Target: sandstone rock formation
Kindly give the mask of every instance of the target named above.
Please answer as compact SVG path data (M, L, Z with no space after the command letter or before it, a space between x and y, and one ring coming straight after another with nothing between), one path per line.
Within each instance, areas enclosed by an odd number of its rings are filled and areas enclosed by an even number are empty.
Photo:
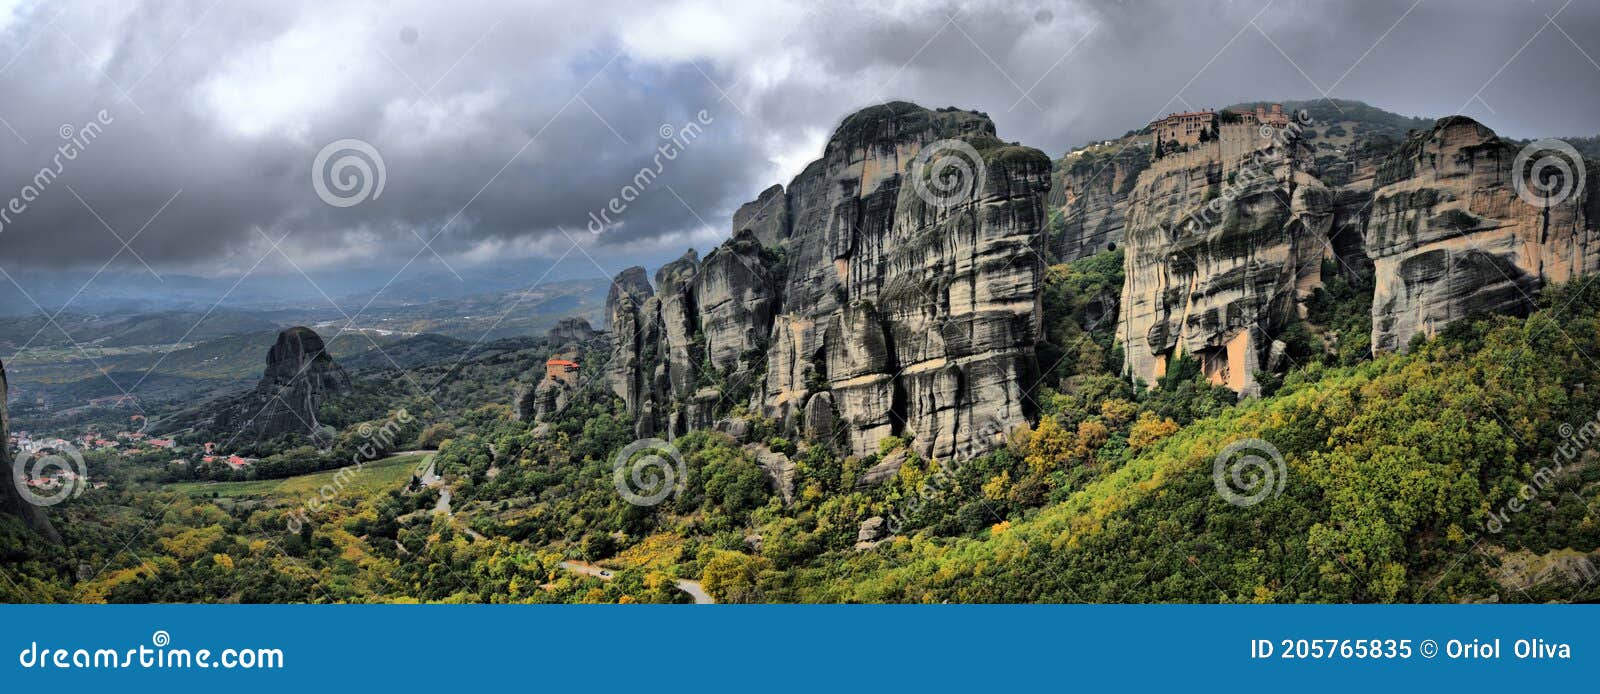
M886 436L903 435L924 456L947 458L984 452L999 442L979 421L1009 427L1026 421L1039 317L1044 211L1050 164L1041 152L997 140L991 120L981 114L950 109L935 111L896 101L848 116L826 146L823 158L807 167L787 188L771 187L735 214L735 237L697 264L692 253L658 271L654 291L641 283L643 269L630 269L617 278L607 308L613 343L611 382L644 432L666 427L670 436L710 424L736 403L778 420L787 436L837 430L848 451L866 455Z
M635 431L639 437L654 435L654 409L650 404L654 390L655 359L659 349L659 327L657 323L657 303L644 268L636 266L625 270L614 279L606 303L607 324L612 338L611 356L608 365L608 381L616 395L624 401L629 415L635 418Z
M1520 147L1504 141L1476 121L1460 116L1440 120L1431 130L1416 134L1381 166L1364 245L1375 266L1376 288L1373 304L1373 350L1403 350L1415 334L1431 335L1448 323L1476 312L1522 313L1531 308L1533 298L1547 282L1565 282L1600 268L1600 231L1594 210L1596 175L1587 176L1588 185L1547 206L1531 204L1517 195L1516 179L1552 173L1513 167Z
M1593 175L1550 204L1532 204L1518 195L1517 182L1552 173L1515 163L1522 147L1502 140L1472 118L1447 117L1402 143L1365 138L1312 164L1296 137L1250 145L1253 128L1223 126L1219 139L1158 160L1138 178L1126 211L1126 272L1120 329L1129 374L1150 381L1160 377L1170 359L1179 352L1197 357L1211 379L1247 394L1253 390L1253 371L1286 369L1288 356L1273 340L1285 325L1304 316L1302 302L1321 284L1321 260L1352 277L1369 271L1374 277L1372 348L1378 352L1404 349L1415 335L1431 335L1452 321L1480 312L1523 313L1546 283L1567 281L1600 268L1600 233L1596 210L1600 184ZM1569 160L1567 171L1583 170L1583 163ZM1257 164L1258 154L1274 155L1265 166Z
M859 455L874 451L885 436L901 434L924 456L946 458L986 451L997 442L975 439L979 421L994 420L1010 425L1025 421L1034 363L1033 346L1038 330L1045 195L1050 163L1040 152L997 140L992 122L982 114L953 110L932 111L898 102L863 110L845 120L829 142L822 159L805 170L788 186L790 231L782 312L774 322L762 407L770 415L797 427L810 397L829 390L850 451ZM938 164L946 159L964 161L968 170L983 174L964 179ZM940 196L939 184L954 181L962 195Z
M581 317L568 317L560 320L547 334L550 341L559 344L570 342L583 342L593 338L597 334L588 321Z
M761 444L749 444L744 448L754 456L769 486L776 492L786 505L794 503L796 464L783 453L773 451Z
M858 527L858 535L854 548L858 550L866 550L875 547L891 534L890 526L882 516L873 516L861 522Z
M320 336L307 327L293 327L281 332L267 354L265 371L253 392L222 407L213 420L214 427L222 431L241 431L258 438L269 438L288 433L317 436L321 427L317 419L317 409L331 396L349 391L352 386L351 378L329 355Z
M790 231L787 200L782 184L775 184L762 192L756 199L741 206L733 215L733 228L736 233L748 229L762 245L775 248L788 238Z
M737 228L733 239L707 255L699 270L694 291L700 313L700 323L708 363L717 370L741 379L758 366L759 352L764 351L776 306L773 274L762 254L762 246L755 231Z
M1122 246L1128 199L1141 172L1149 167L1149 149L1114 144L1118 149L1105 154L1086 151L1073 154L1058 162L1053 173L1048 204L1061 215L1059 226L1051 229L1050 249L1057 262L1068 262Z
M548 360L541 378L533 385L520 388L517 393L515 406L516 416L520 421L539 422L545 421L566 407L580 385L577 360L579 353L575 352L558 352Z
M7 513L19 517L27 527L53 543L61 544L61 537L40 508L27 501L15 485L14 461L9 447L10 421L7 406L8 386L3 363L0 363L0 469L6 473L4 479L0 479L0 513Z
M1321 283L1320 268L1334 216L1332 195L1311 173L1310 160L1292 128L1274 133L1250 123L1223 123L1215 139L1160 158L1141 174L1129 201L1126 226L1126 277L1120 309L1119 335L1125 351L1126 369L1132 376L1152 383L1163 375L1171 360L1182 354L1198 359L1205 374L1214 382L1247 394L1255 389L1254 373L1260 369L1272 342L1285 325L1302 315L1298 305Z

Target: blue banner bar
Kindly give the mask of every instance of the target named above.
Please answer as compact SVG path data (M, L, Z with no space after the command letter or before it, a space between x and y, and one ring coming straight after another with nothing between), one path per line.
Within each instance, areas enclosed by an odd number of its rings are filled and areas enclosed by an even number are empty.
M990 691L1009 686L1061 691L1100 685L1131 689L1343 691L1353 687L1466 687L1471 691L1533 683L1591 685L1595 681L1600 609L1588 606L587 606L173 606L0 606L7 691L128 691L218 688L231 694L347 684L363 691L429 691L502 684L520 691L567 690L726 691Z

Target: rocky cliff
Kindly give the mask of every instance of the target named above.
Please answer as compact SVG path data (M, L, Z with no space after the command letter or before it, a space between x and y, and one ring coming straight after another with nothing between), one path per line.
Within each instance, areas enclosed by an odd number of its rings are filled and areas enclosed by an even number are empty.
M1123 243L1127 201L1141 172L1149 167L1149 150L1131 143L1114 143L1110 146L1076 152L1057 162L1053 173L1049 201L1053 214L1059 215L1059 221L1052 225L1049 245L1054 258L1060 262L1068 262L1120 247Z
M1257 391L1256 374L1290 367L1289 356L1336 344L1336 332L1314 324L1290 336L1331 271L1344 275L1343 288L1374 283L1373 350L1399 349L1413 336L1475 311L1520 311L1543 284L1568 280L1600 266L1596 235L1597 177L1557 205L1529 205L1516 194L1517 149L1470 120L1451 117L1403 142L1378 121L1313 124L1303 111L1292 122L1259 123L1247 114L1222 114L1208 138L1158 155L1145 146L1088 148L1052 166L1037 150L1001 142L984 114L893 102L845 118L817 159L785 186L770 186L734 214L734 237L702 259L692 251L657 271L652 285L642 267L619 274L607 302L612 358L606 376L643 435L675 436L697 428L749 431L729 418L748 413L768 417L784 432L864 456L888 436L904 437L923 457L963 457L991 449L1002 432L1034 415L1029 392L1036 380L1043 251L1067 261L1120 246L1126 262L1117 328L1128 376L1155 384L1179 356L1194 358L1211 381L1247 395ZM1050 240L1042 230L1047 208L1057 214Z
M1353 277L1369 273L1374 280L1372 346L1376 352L1404 349L1414 335L1430 335L1452 321L1478 312L1522 313L1546 283L1567 281L1600 268L1596 178L1575 175L1586 167L1573 153L1554 158L1505 141L1469 117L1448 117L1402 142L1374 136L1357 138L1342 148L1321 143L1315 160L1296 123L1283 131L1286 137L1261 139L1251 127L1223 125L1219 138L1161 158L1140 174L1127 201L1126 272L1120 328L1128 374L1149 381L1160 377L1171 359L1179 353L1196 357L1212 380L1247 394L1254 390L1253 372L1266 369L1269 355L1283 351L1274 341L1287 325L1305 316L1304 302L1321 283L1322 264ZM1526 192L1543 184L1559 194L1536 200Z
M1455 117L1440 120L1432 129L1415 134L1379 168L1371 214L1365 229L1364 245L1375 266L1372 343L1375 350L1403 350L1415 334L1431 335L1450 321L1478 312L1522 313L1531 308L1533 298L1546 283L1567 281L1600 268L1600 234L1594 209L1596 177L1587 176L1587 186L1537 204L1518 194L1518 179L1526 189L1538 177L1558 174L1560 164L1527 159L1518 166L1519 146L1506 142L1471 118ZM1583 162L1568 160L1567 175L1544 183L1575 185L1572 174Z
M16 483L17 475L13 467L14 461L9 447L10 421L7 406L8 386L3 363L0 363L0 469L6 472L5 478L0 480L0 512L17 516L28 527L49 541L59 544L62 538L40 508L24 499Z
M241 431L258 438L269 438L287 433L316 435L320 428L317 418L317 409L330 396L349 391L352 385L349 375L333 361L319 335L307 327L293 327L281 332L267 354L265 372L253 391L223 407L214 417L213 426L220 431Z
M996 139L993 123L983 114L896 102L863 110L845 119L819 158L786 187L770 187L735 215L735 237L699 261L693 252L660 269L652 289L640 267L619 274L606 305L612 340L611 385L633 415L639 435L659 431L672 435L711 425L739 404L778 421L785 432L800 436L808 429L859 455L873 451L885 436L904 435L924 456L966 456L994 447L1000 432L1026 421L1038 331L1044 212L1051 163L1041 152Z
M1312 163L1295 130L1259 128L1253 123L1222 124L1215 139L1157 159L1138 179L1129 199L1126 226L1126 269L1119 328L1128 374L1153 383L1180 354L1196 358L1210 380L1246 394L1255 390L1255 372L1262 369L1279 332L1302 314L1299 304L1320 284L1320 267L1333 219L1333 197L1312 173Z

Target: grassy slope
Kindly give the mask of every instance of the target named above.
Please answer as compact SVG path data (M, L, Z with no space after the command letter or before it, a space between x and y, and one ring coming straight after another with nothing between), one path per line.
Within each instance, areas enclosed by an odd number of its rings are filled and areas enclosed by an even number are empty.
M190 482L165 485L165 489L200 497L256 498L296 499L317 494L326 485L337 485L338 469L282 479L235 482ZM394 456L368 463L352 474L346 474L344 489L372 494L400 488L432 453L419 453Z

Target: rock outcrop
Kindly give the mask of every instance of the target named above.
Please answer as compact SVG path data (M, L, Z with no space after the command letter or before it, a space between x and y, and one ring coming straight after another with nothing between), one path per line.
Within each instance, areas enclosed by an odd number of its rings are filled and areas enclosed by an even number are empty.
M1118 149L1102 154L1089 150L1072 154L1056 163L1049 199L1051 208L1060 215L1060 222L1052 228L1049 243L1054 258L1060 262L1068 262L1123 246L1127 198L1132 192L1140 173L1149 167L1150 152L1146 147L1112 145Z
M864 110L847 118L829 142L822 159L805 170L788 188L791 225L782 312L774 322L762 406L766 413L797 428L810 398L829 390L849 450L859 455L875 451L883 437L902 434L924 457L972 456L996 444L975 435L991 420L1007 427L1026 421L1039 317L1044 211L1050 164L1040 151L1001 142L986 115L956 110L933 111L898 102Z
M584 342L596 336L596 332L588 321L581 317L570 317L561 319L546 335L550 341L557 344L562 344L570 342Z
M736 233L748 229L761 244L770 247L776 247L789 237L790 231L787 200L783 186L779 184L775 184L760 193L756 200L744 204L733 215L733 228Z
M1050 161L1039 151L1000 141L987 115L951 109L932 111L897 101L846 117L822 156L786 187L769 188L735 215L735 237L697 264L692 253L660 270L653 293L639 282L643 269L630 269L617 278L607 310L613 341L612 384L643 432L665 426L670 435L707 425L737 403L778 421L787 436L838 430L840 443L857 455L873 452L885 436L904 435L923 456L943 458L979 454L999 443L993 433L1027 421L1040 307L1045 193L1049 187Z
M1119 335L1125 351L1125 369L1134 377L1152 383L1164 375L1172 360L1183 354L1197 359L1209 380L1248 395L1256 389L1254 374L1262 367L1273 340L1285 326L1303 314L1299 304L1321 283L1320 268L1333 218L1332 196L1312 173L1310 159L1293 129L1260 129L1253 123L1224 123L1216 138L1158 159L1140 177L1130 198L1126 226L1126 277L1120 309Z
M1600 232L1594 210L1596 176L1588 176L1586 188L1571 187L1569 194L1536 205L1518 195L1517 182L1557 173L1555 168L1540 169L1537 159L1518 171L1519 146L1505 141L1472 119L1458 116L1440 120L1432 129L1415 135L1381 165L1364 245L1375 266L1372 345L1375 351L1404 350L1414 335L1431 335L1449 322L1478 312L1523 313L1531 308L1533 299L1546 283L1567 281L1600 268ZM1545 183L1574 185L1573 177ZM1568 161L1569 173L1583 162Z
M318 436L322 427L317 418L318 408L331 396L349 391L352 386L351 378L328 354L322 338L309 327L293 327L281 332L267 354L265 371L253 392L222 407L212 421L219 431L240 431L258 438L269 438L288 433Z
M45 515L43 509L25 500L15 482L17 475L13 467L17 463L13 459L9 446L10 422L7 404L8 386L3 363L0 363L0 470L5 470L5 478L0 480L0 512L17 516L31 530L53 543L61 544L61 537Z
M742 380L760 366L759 358L764 351L776 305L776 291L773 274L762 254L762 242L754 230L737 228L733 239L708 254L699 270L694 288L707 362L716 370Z
M556 354L547 361L542 377L534 385L521 387L517 392L515 407L517 418L522 421L538 422L546 421L569 403L579 387L579 366L575 360L580 356L575 352L563 352Z
M1544 286L1600 270L1599 189L1595 176L1575 183L1585 165L1569 156L1552 166L1549 151L1533 157L1468 117L1449 117L1399 143L1366 137L1313 163L1290 125L1281 141L1261 140L1253 126L1223 125L1218 138L1157 160L1138 178L1126 212L1126 276L1119 329L1129 374L1150 381L1160 377L1177 353L1195 356L1211 379L1247 394L1254 389L1253 371L1286 369L1288 353L1275 339L1286 324L1305 317L1304 302L1321 283L1322 261L1351 277L1371 272L1375 285L1371 342L1374 352L1403 350L1415 335L1431 335L1450 322L1477 313L1524 313ZM1519 181L1551 185L1561 193L1545 200L1519 191Z

